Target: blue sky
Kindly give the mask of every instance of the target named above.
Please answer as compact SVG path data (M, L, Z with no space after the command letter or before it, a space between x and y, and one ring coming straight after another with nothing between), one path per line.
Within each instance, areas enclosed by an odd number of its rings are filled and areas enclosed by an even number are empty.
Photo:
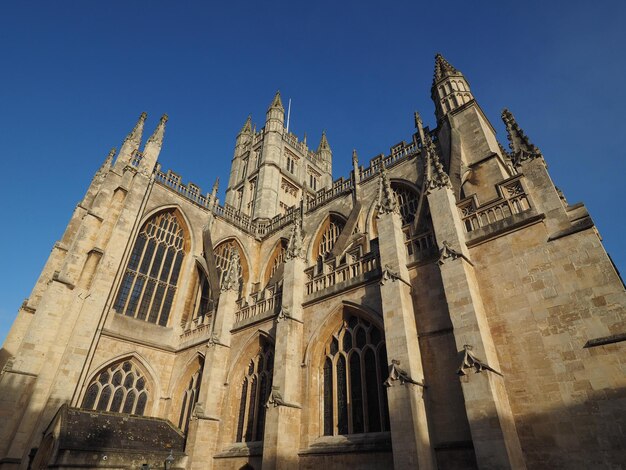
M55 241L59 239L74 208L110 148L119 145L142 111L148 112L147 133L151 133L163 112L170 116L160 162L208 191L216 176L226 181L236 133L249 113L260 127L275 90L280 89L284 100L292 99L291 130L301 137L306 131L310 144L316 145L324 128L334 152L334 177L347 176L354 147L363 162L413 134L413 111L418 109L427 125L435 126L430 91L435 52L441 52L470 82L473 93L506 144L500 111L508 106L533 142L544 152L552 177L571 202L585 201L618 268L626 275L626 255L622 245L626 134L622 117L626 102L624 79L626 72L626 3L619 1L465 2L220 2L124 1L90 2L84 1L1 2L0 12L0 145L4 177L0 197L6 204L0 239L0 342L4 338L23 299L27 297Z

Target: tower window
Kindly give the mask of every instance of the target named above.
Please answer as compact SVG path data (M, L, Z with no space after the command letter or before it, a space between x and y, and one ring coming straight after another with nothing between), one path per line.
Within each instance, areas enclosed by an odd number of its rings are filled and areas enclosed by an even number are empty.
M293 174L294 172L295 174L295 164L294 160L290 157L288 155L287 160L287 170Z
M266 403L271 389L273 370L273 354L272 347L268 342L264 342L259 352L250 362L242 383L239 412L237 426L236 442L262 441L264 431Z
M309 174L309 185L311 189L316 190L317 190L317 186L318 182L316 176L312 174Z
M144 415L149 393L145 377L132 361L127 360L112 365L101 372L92 382L88 388L83 401L82 408L103 411L117 412L140 415Z
M351 315L346 315L343 324L331 338L326 347L322 371L323 395L323 435L341 435L385 431L389 430L388 412L386 396L386 391L383 386L387 371L386 349L382 332L374 325L361 318Z
M175 214L171 211L158 214L147 222L140 232L134 246L113 308L119 313L163 326L167 325L184 255L184 240L183 231Z

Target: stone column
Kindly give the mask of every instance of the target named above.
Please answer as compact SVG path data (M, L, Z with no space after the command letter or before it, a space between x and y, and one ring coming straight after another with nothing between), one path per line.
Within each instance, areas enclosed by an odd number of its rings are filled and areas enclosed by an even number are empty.
M204 370L201 383L200 392L189 427L186 448L191 464L190 468L204 470L213 468L213 457L217 450L217 445L222 412L222 404L224 395L230 349L231 330L234 323L234 314L237 308L236 302L239 294L239 283L238 274L239 256L235 253L232 258L228 271L222 284L218 307L214 319L212 327L212 334L207 345Z
M385 338L390 374L386 382L394 463L394 469L436 469L433 450L431 446L424 399L424 378L406 261L406 254L401 220L395 199L385 173L381 172L381 182L382 186L379 206L378 225L380 260L383 271L381 283L381 295L383 310Z
M500 368L496 350L491 334L476 278L466 245L463 226L453 193L448 184L440 181L441 184L434 184L427 196L435 233L441 253L439 264L450 317L453 325L460 366L458 373L462 376L462 388L478 466L482 468L506 468L525 469L525 463Z
M305 279L305 264L300 223L300 219L296 219L287 250L282 291L282 308L277 319L274 367L272 389L267 404L263 446L263 470L288 470L298 467L298 452L300 441L301 409L300 399L301 395L301 369L303 326L303 304Z

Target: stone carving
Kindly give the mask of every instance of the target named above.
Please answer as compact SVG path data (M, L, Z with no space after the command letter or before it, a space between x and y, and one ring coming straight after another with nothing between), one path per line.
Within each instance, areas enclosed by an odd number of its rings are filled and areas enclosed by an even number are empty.
M382 271L381 279L380 281L380 285L384 285L387 281L391 280L392 282L399 281L403 283L412 289L412 287L410 283L402 278L397 272L392 271L388 265L386 265Z
M502 118L506 127L507 133L507 137L509 141L509 146L512 150L511 159L514 166L518 167L525 161L537 158L543 158L541 151L533 144L530 141L518 124L512 114L507 108L502 111Z
M410 384L417 385L421 387L425 387L424 383L413 380L409 375L409 374L399 367L400 361L394 359L389 366L389 375L383 384L387 387L390 387L394 385L394 382L399 381L400 385Z
M240 286L239 277L239 272L240 258L237 250L233 250L232 253L229 266L225 276L222 283L221 290L223 292L231 290L239 291Z
M445 171L439 159L436 148L429 134L426 133L423 147L425 155L424 163L425 167L425 187L427 194L436 189L443 188L451 188L452 186L448 175Z
M284 400L280 391L278 387L272 386L268 400L264 407L269 408L271 404L275 407L282 406L293 408L301 409L300 405L289 403Z
M446 260L450 259L454 260L460 258L464 259L466 261L471 265L473 264L464 254L459 251L455 250L447 241L443 241L443 246L440 251L440 256L438 262L439 265L443 265Z
M378 208L378 214L399 213L399 209L395 195L389 181L386 169L382 162L379 174Z
M464 353L461 365L456 373L460 376L466 376L469 369L474 369L476 374L486 370L490 371L498 375L502 376L502 374L491 367L487 363L480 360L475 356L471 353L472 349L473 349L471 345L464 345Z
M291 234L288 243L285 256L287 260L298 258L304 258L305 253L303 241L302 225L301 214L300 210L297 210L295 216L293 225L291 230Z

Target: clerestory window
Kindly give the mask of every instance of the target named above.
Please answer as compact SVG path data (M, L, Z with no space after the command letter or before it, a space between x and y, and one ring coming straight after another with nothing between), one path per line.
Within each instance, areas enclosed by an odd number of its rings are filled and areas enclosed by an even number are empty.
M169 211L158 214L149 220L141 230L136 240L113 308L119 313L163 326L167 325L178 282L181 267L185 252L185 243L183 230L174 211Z
M131 361L126 360L110 366L101 371L88 388L83 401L82 408L139 415L144 415L149 396L149 392L145 377L138 367Z
M384 336L378 327L359 317L346 314L342 325L331 338L326 346L322 372L323 400L323 433L328 436L385 431L389 431L388 413L386 391L383 385L387 372L387 362Z

